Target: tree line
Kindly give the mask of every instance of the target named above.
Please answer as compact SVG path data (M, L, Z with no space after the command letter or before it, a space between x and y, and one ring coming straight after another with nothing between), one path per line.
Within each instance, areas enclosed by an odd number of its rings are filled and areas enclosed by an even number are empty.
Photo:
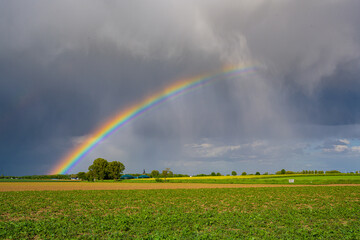
M76 174L67 174L45 175L38 175L16 176L8 176L0 175L0 179L31 179L48 180L55 179L68 180L76 178L89 181L111 179L115 180L119 180L125 168L123 163L117 161L109 162L105 159L101 158L98 158L94 160L93 164L88 167L89 172L80 172ZM276 175L289 174L359 174L359 171L357 171L346 173L342 173L337 170L327 170L329 171L314 170L290 171L283 169L275 173ZM152 170L151 173L145 174L150 177L158 179L162 178L183 177L190 177L186 174L175 174L168 168L161 171L156 170ZM219 172L212 172L209 174L198 174L192 176L225 176ZM262 174L259 171L254 174L243 171L241 175L269 175L269 173L265 172ZM232 171L231 174L226 174L226 176L236 176L239 174L235 171ZM135 176L139 176L143 174L136 173L131 175Z

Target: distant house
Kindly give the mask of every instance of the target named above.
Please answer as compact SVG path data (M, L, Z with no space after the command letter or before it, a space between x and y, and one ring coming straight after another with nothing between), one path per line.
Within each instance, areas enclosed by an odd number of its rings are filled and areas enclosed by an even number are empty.
M127 174L124 175L119 178L122 179L134 179L135 177L131 175Z
M137 177L139 178L151 178L147 175L141 175L139 176Z

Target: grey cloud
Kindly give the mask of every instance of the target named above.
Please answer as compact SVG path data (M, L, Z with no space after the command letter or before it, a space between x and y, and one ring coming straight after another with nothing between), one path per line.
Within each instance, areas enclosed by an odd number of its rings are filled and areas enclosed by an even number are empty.
M132 140L126 145L118 134L108 140L109 149L95 151L85 162L96 155L109 153L109 157L122 156L133 168L148 156L157 167L167 162L180 167L182 162L194 166L181 155L183 144L198 143L205 138L220 142L218 146L243 146L244 142L251 142L264 139L276 142L289 140L294 145L326 138L360 138L359 123L360 117L359 52L360 42L358 26L360 5L358 1L325 1L298 2L290 1L153 1L149 2L139 1L39 1L5 1L0 3L0 30L2 37L0 43L0 134L1 150L10 159L5 168L12 169L26 158L39 163L40 172L49 167L71 148L73 139L86 135L116 112L176 80L211 71L229 63L236 64L252 63L260 67L252 74L239 76L234 79L223 79L210 86L166 103L129 126L131 130L124 138ZM302 154L302 148L285 146L286 152L270 143L274 158L286 159L290 152ZM247 150L246 156L256 155L265 160L267 155L259 149ZM116 151L116 142L121 142L128 147Z

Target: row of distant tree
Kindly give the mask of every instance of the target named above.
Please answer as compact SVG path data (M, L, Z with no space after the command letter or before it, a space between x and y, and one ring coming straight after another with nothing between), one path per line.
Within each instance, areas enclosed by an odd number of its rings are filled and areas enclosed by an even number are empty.
M189 175L183 174L175 174L168 168L166 169L161 171L161 174L160 171L156 170L151 171L151 173L150 174L146 174L153 178L158 178L171 177L169 178L174 177L189 177Z
M69 174L58 174L54 175L36 175L20 176L22 177L16 176L8 176L0 175L0 179L13 179L17 178L26 179L34 179L47 180L56 179L67 180L71 179L71 175Z
M288 171L284 169L280 170L275 173L276 175L287 174L340 174L341 172L337 170L324 171L320 170L304 170L296 172L294 171ZM216 172L213 172L209 174L203 174L193 175L196 176L223 176L220 172L214 173ZM269 173L267 172L265 172L262 174L259 172L254 173L256 174L250 173L250 174L244 171L244 172L241 173L241 175L269 175ZM232 171L231 174L232 176L236 176L239 174L235 171ZM357 172L350 172L350 174L359 174L359 171L355 171ZM230 176L230 174L225 175L228 176Z
M8 176L0 175L0 179L9 179L13 178L30 179L40 179L44 180L55 179L61 179L65 180L73 178L78 178L78 179L91 181L96 180L112 179L116 180L120 178L125 168L124 164L118 161L108 162L106 159L100 158L94 160L93 164L88 167L89 172L80 172L76 174L68 174L46 175L33 175L17 177L18 176ZM277 175L286 174L341 174L341 172L337 170L324 171L320 170L305 170L294 172L296 171L288 171L284 169L276 172ZM156 178L188 177L190 176L186 174L175 174L167 168L167 169L160 171L156 170L152 170L151 173L146 173L149 177ZM219 172L212 172L209 174L199 174L193 176L224 176ZM244 171L240 175L269 175L268 171L264 173L257 172L254 174L250 173L250 174ZM231 176L236 176L239 174L235 171L231 171ZM359 174L359 170L354 172L350 172L349 174ZM136 173L131 175L136 177L143 174ZM230 173L225 175L230 176Z

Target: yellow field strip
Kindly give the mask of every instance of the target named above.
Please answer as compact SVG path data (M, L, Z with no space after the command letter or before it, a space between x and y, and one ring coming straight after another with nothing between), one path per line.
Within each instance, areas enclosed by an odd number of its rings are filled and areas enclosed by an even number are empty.
M78 182L0 182L0 192L11 191L48 191L71 190L136 190L159 189L190 189L213 188L244 188L267 187L301 187L332 186L360 186L360 184L342 184L320 185L291 185L269 184L214 184L192 183L106 183L102 182L100 183Z

